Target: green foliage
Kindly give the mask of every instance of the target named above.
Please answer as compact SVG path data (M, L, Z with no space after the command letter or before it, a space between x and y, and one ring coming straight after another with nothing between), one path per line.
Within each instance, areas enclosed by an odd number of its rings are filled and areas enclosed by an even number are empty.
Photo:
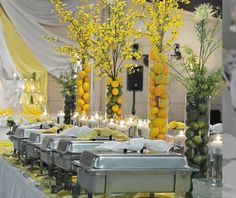
M68 95L76 95L76 90L77 72L77 66L73 64L70 64L66 69L62 69L60 72L60 75L58 79L59 84L62 86L63 90L62 92L63 96Z
M216 40L216 36L218 32L219 26L219 20L216 21L212 28L209 24L209 20L214 12L210 10L213 9L209 4L205 4L197 8L194 15L195 25L195 30L197 38L200 44L199 54L198 55L194 52L192 48L188 46L183 46L183 57L181 66L182 70L181 72L175 69L173 65L170 65L175 72L173 75L175 79L182 83L182 84L188 91L192 95L193 99L197 97L206 98L212 97L216 96L218 91L222 84L222 69L220 68L213 71L209 72L206 64L209 58L215 50L222 46L222 39ZM209 14L203 16L201 21L201 13L205 13L204 10L206 8Z

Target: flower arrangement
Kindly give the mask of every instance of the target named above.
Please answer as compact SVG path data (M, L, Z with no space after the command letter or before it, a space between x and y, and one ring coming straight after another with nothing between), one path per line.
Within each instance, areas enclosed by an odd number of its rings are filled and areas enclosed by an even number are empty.
M188 3L190 2L187 0L157 0L153 1L147 5L146 1L142 0L135 2L143 7L142 11L146 17L142 19L146 30L144 36L150 40L151 46L151 50L149 55L151 64L150 68L149 77L149 110L148 117L150 121L150 139L165 139L165 135L167 132L168 104L168 95L169 73L169 61L166 52L170 50L173 46L173 41L177 38L178 34L178 29L183 25L182 18L182 10L179 9L179 2Z
M74 114L76 107L75 102L76 104L76 91L77 73L77 66L76 66L73 64L72 64L66 68L60 71L60 75L58 79L59 84L61 84L62 88L63 88L62 93L65 99L64 106L65 118L64 120L65 124L70 124L71 122L71 118Z
M136 66L132 63L129 62L135 57L137 59L141 58L140 52L134 51L131 49L134 44L134 40L132 37L138 38L138 32L135 28L135 22L140 16L138 11L134 8L130 8L124 0L118 0L110 1L102 0L99 7L103 10L106 17L104 20L99 22L96 33L94 35L95 40L94 54L95 60L94 69L98 76L106 78L107 91L106 98L106 113L109 118L121 116L122 112L121 108L122 98L122 80L120 75L126 68L130 71Z
M93 35L96 30L97 21L99 17L100 11L94 4L88 4L87 0L81 0L81 6L78 6L77 10L74 14L72 11L65 9L66 3L64 3L60 0L51 0L51 3L55 5L55 9L60 16L60 22L67 23L68 32L67 37L75 41L75 44L66 43L62 41L57 38L50 36L46 36L47 39L62 44L56 47L57 51L62 54L67 54L71 59L74 64L80 61L82 66L78 76L77 83L77 111L80 113L88 113L90 109L89 100L90 96L89 92L90 88L90 78L89 76L91 67L89 63L93 60L92 54L93 46Z
M89 4L86 0L82 1L83 5L79 6L77 11L73 13L69 10L64 9L66 4L59 0L50 0L54 4L56 10L61 17L61 21L68 23L68 37L76 42L76 45L64 43L53 37L46 37L50 40L63 43L56 49L61 53L68 54L74 62L80 60L83 66L79 74L78 87L78 97L79 111L84 111L89 109L88 103L89 92L86 92L87 84L89 82L88 75L88 71L90 71L89 61L93 61L92 67L97 76L107 78L109 92L107 95L106 101L110 101L107 109L108 117L112 117L115 115L120 116L122 112L121 109L121 102L122 88L120 74L126 67L131 71L135 65L127 62L134 57L138 59L141 53L132 51L132 45L135 43L131 40L133 36L138 37L135 28L135 21L139 16L139 12L132 8L130 8L124 0L117 0L111 1L103 0L99 2ZM102 21L101 13L102 10L106 16Z
M187 148L186 155L189 161L190 165L199 168L199 172L194 174L193 177L206 177L207 171L208 140L209 122L209 100L216 95L222 84L222 69L216 69L213 71L208 71L207 62L212 53L222 45L221 39L217 40L216 36L218 32L220 19L216 19L213 25L209 25L209 21L216 13L210 4L201 4L195 11L193 17L195 24L195 30L197 38L200 44L199 54L196 54L193 49L187 46L183 47L184 55L181 66L182 71L178 71L174 66L170 67L175 71L174 76L188 91L187 95L186 118L187 118L186 122L187 128L185 134L187 138L186 143Z

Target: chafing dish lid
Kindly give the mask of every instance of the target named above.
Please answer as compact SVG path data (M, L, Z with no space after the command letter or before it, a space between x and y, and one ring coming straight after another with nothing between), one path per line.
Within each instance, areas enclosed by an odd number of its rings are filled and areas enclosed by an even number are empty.
M91 150L100 145L104 143L104 141L83 141L72 139L63 139L59 141L58 145L57 150L63 152L80 153L81 153L86 150Z
M94 151L84 151L80 159L79 164L80 164L88 168L97 169L169 169L173 170L180 169L189 169L188 163L186 157L183 155L169 152L169 153L149 151L145 151L144 153L122 153Z

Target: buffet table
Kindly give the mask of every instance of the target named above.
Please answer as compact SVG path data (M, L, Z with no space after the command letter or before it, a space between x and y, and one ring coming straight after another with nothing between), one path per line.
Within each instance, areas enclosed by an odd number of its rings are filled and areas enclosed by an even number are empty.
M6 161L1 157L0 158L0 194L2 198L46 198L47 196L41 191L36 187L36 183L29 178L25 177L22 173L18 171L18 169L14 167Z

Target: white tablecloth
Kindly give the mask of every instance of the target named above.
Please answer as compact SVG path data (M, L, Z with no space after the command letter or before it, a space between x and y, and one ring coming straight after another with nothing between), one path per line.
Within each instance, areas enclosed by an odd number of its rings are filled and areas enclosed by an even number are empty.
M0 197L3 198L46 198L48 197L35 186L33 181L31 181L23 176L23 174L21 173L14 167L0 157Z

